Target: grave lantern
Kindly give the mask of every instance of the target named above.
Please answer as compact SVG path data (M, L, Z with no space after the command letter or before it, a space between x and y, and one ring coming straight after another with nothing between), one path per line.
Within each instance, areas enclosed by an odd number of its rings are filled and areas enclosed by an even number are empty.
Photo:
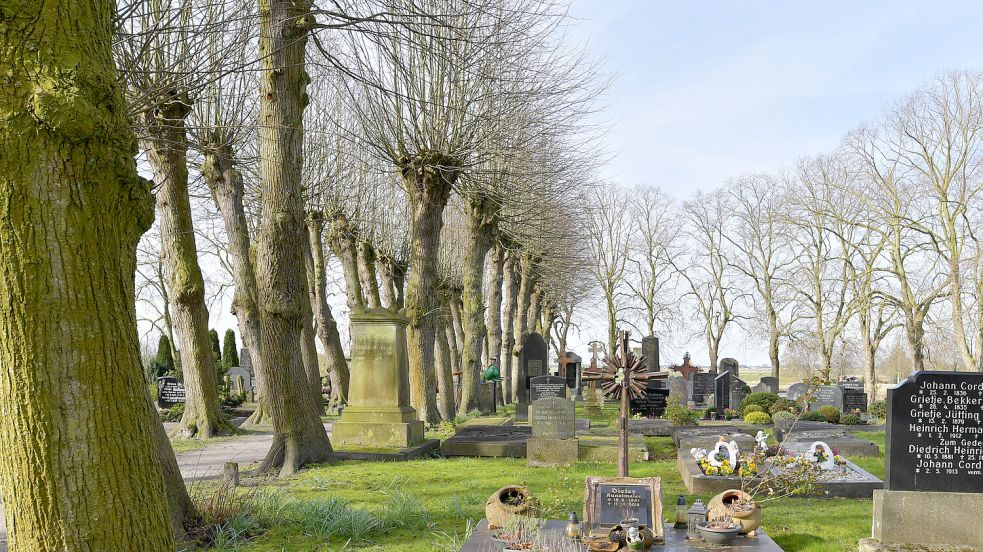
M702 500L697 499L693 505L689 508L688 513L687 538L692 539L696 539L700 538L698 524L707 521L708 511Z

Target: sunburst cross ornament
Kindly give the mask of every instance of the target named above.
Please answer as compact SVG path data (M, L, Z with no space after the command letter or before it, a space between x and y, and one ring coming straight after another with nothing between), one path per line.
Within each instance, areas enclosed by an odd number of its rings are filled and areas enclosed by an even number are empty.
M603 366L583 371L582 380L590 382L598 382L602 391L609 397L619 399L621 404L619 435L619 477L628 477L628 401L645 395L645 382L661 375L649 371L646 365L644 356L635 356L629 345L629 332L621 331L619 338L618 355L605 357Z

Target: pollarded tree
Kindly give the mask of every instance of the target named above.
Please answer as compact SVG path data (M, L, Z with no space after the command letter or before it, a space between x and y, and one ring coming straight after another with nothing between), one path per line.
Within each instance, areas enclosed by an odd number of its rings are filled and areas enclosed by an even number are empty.
M143 379L135 315L134 280L137 241L153 220L153 201L148 183L138 177L133 157L136 151L111 53L114 6L111 2L55 3L26 2L0 7L0 45L7 67L0 100L6 119L0 130L0 204L13 206L0 221L0 337L0 450L0 483L12 550L170 550L173 544L157 443L150 429L156 422Z

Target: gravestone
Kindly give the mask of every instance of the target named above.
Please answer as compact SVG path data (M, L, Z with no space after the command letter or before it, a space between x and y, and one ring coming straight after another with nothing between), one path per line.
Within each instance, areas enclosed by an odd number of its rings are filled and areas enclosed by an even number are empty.
M718 415L723 415L724 410L731 407L730 399L731 397L731 373L728 371L723 371L714 379L714 393L715 407Z
M660 348L659 339L654 336L642 337L641 344L641 354L646 357L646 365L650 372L655 372L660 371Z
M253 395L254 393L252 375L245 367L239 366L228 368L227 375L229 376L230 380L236 383L235 394L240 395L246 395L246 400L250 401L254 400ZM239 381L240 377L242 381L242 389L239 388Z
M779 380L777 377L769 376L765 376L760 379L759 385L763 385L767 386L767 392L777 394L779 390Z
M791 385L786 393L786 397L788 400L797 401L801 398L809 391L809 385L799 382Z
M185 389L182 383L177 380L177 378L171 376L157 377L157 386L158 390L157 399L157 404L160 409L168 409L178 404L186 403Z
M417 412L410 406L409 371L406 331L408 319L393 311L382 308L359 309L350 314L351 329L353 338L348 403L340 418L333 426L332 443L342 448L388 448L403 449L416 446L424 441L424 423L417 418Z
M670 390L660 386L656 387L651 379L647 384L644 395L629 400L629 412L633 415L640 415L644 417L653 418L661 416L664 414L670 392Z
M669 398L676 398L684 407L689 400L689 396L687 383L683 376L678 375L676 376L671 376L668 380Z
M760 382L750 389L754 393L766 393L770 392L770 387L764 383Z
M529 407L529 419L532 430L532 436L526 443L528 465L538 467L548 467L570 465L576 463L579 451L578 441L576 434L575 406L573 401L557 397L534 400Z
M843 409L843 389L836 385L824 385L818 387L813 396L814 400L810 402L808 409L811 411L817 411L824 406L832 406L841 412Z
M566 355L566 373L565 377L567 387L571 389L577 389L579 384L579 377L582 365L582 359L577 355L567 350Z
M586 416L591 416L596 417L602 415L603 396L601 390L597 387L595 383L591 382L586 389L585 393L584 408L584 412Z
M731 372L732 376L739 377L739 364L737 360L733 358L722 358L718 363L719 367L719 374L727 371Z
M967 372L922 372L915 373L887 391L887 413L885 443L885 489L874 492L873 511L873 537L883 543L983 547L983 535L979 521L983 516L983 374Z
M547 359L547 345L541 333L532 332L524 341L519 361L519 379L520 383L516 409L516 420L527 420L530 400L529 391L529 385L531 378L546 375Z
M664 540L661 481L659 477L643 478L608 478L587 476L585 486L584 526L586 535L607 535L611 528L621 524L626 517L637 520L637 524L647 527L653 531L656 543L661 544Z
M567 391L566 380L558 376L545 375L530 378L529 391L530 402L534 402L540 399L551 398L566 398Z
M692 388L691 399L697 404L707 404L707 396L714 394L714 375L709 373L695 373L692 377Z
M843 388L843 412L851 413L857 411L862 412L867 412L868 395L864 391L851 388Z
M738 409L740 408L742 402L750 390L750 389L747 383L738 377L731 377L730 400L731 408Z

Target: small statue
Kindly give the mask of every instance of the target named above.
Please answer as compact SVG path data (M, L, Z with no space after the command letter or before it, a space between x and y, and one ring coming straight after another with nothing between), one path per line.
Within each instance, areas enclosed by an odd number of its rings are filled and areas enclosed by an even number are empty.
M765 433L760 429L755 436L755 441L757 442L758 446L763 452L769 449L767 442L769 435Z

